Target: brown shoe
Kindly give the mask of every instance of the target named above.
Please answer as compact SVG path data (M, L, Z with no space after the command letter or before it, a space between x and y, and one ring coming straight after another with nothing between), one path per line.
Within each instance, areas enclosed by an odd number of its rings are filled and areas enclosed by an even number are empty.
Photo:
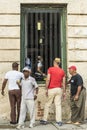
M72 124L73 122L72 121L68 121L68 122L65 123L67 124Z
M79 125L80 125L80 122L76 122L72 124Z

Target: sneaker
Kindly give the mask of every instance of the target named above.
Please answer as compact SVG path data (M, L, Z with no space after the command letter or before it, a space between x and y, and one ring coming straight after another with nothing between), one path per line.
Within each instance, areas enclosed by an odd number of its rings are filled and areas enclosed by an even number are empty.
M29 128L33 128L34 127L32 123L30 123Z
M19 125L15 128L18 129L24 129L24 125Z
M40 120L40 123L44 125L45 125L49 122L42 120Z
M58 126L62 126L64 124L61 122L56 122L56 123Z

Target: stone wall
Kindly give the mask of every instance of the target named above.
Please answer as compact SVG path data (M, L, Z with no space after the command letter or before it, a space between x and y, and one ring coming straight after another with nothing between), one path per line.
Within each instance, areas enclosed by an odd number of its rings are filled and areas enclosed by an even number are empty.
M42 85L42 87L40 84L39 88L39 92L37 100L35 101L36 109L36 120L38 120L42 119L44 111L45 101L46 103L46 97L45 93L46 91L45 86ZM10 106L9 102L7 89L6 88L5 95L4 97L0 95L0 119L3 118L9 120L10 120ZM67 95L66 100L63 100L62 98L62 116L63 120L68 120L70 117L70 108L69 93L69 89L67 89ZM50 107L49 111L48 120L54 120L55 118L55 107L54 102Z
M42 86L39 87L39 92L38 97L36 103L36 118L37 120L42 119L43 116L45 103L47 98L46 97L45 93L46 91L45 86L40 87ZM62 97L62 115L63 120L69 120L70 116L70 103L69 96L70 92L69 94L69 89L67 89L67 93L66 100L65 99L64 101ZM54 120L55 118L55 107L54 103L50 106L49 111L48 120Z
M79 73L83 76L85 85L86 87L87 81L87 71L86 73L87 65L87 0L48 0L50 1L44 0L45 1L41 0L1 0L0 3L0 85L1 85L4 75L7 71L11 69L11 63L14 61L20 62L20 4L23 3L48 3L67 4L67 26L66 24L67 32L67 66L69 66L73 64L77 66L78 70ZM39 116L43 114L43 106L44 106L42 101L43 97L42 95L42 91L44 88L42 87L40 91L40 95L38 97L38 106L41 109L42 113L37 113L39 119ZM3 99L3 97L0 97L0 101L1 100L5 102L3 102L3 105L7 106L7 111L9 108L4 96L4 100ZM45 98L44 101L45 103ZM87 112L87 107L86 110ZM6 97L7 99L7 96Z

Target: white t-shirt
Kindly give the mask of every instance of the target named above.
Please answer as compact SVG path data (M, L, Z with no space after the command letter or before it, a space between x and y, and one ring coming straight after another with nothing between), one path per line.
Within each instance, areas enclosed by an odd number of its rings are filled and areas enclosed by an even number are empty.
M8 90L20 89L19 88L19 87L16 82L22 78L23 77L23 73L19 72L15 70L14 70L7 72L5 76L5 79L8 79L8 84L9 82L8 86Z
M25 79L24 77L21 82L22 90L22 98L25 99L34 99L34 92L35 88L39 87L38 86L35 79L33 77L29 76L29 78Z
M37 67L42 67L42 62L40 60L37 65Z

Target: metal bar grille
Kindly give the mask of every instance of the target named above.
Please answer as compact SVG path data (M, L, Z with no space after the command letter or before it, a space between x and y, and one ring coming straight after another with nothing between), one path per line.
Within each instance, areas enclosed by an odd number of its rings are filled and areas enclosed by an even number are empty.
M53 59L56 57L62 56L61 55L60 47L61 49L60 40L60 34L59 36L60 30L60 17L59 12L56 11L54 14L51 9L51 13L50 11L46 12L44 11L40 12L36 12L32 11L29 13L28 14L28 38L27 36L28 40L28 54L26 55L30 55L32 64L32 69L33 67L32 71L34 72L36 71L35 68L37 56L40 55L43 59L43 72L47 72L48 67L52 66L53 62Z
M29 50L31 52L31 54L29 53L29 55L32 55L30 56L31 57L31 63L34 64L34 58L33 58L34 57L33 48L34 47L34 40L33 40L34 33L33 32L34 32L34 28L33 28L33 22L35 22L33 21L33 14L32 13L30 13L30 19L29 20L30 20L30 34L27 34L30 35L30 49ZM31 51L30 50L31 50Z
M50 64L52 67L52 59L53 61L52 57L53 55L52 51L53 47L52 49L53 45L53 31L52 33L53 29L52 25L53 23L52 24L53 21L52 16L53 16L51 12L49 15L49 32L50 30L49 35L49 47L50 59Z

